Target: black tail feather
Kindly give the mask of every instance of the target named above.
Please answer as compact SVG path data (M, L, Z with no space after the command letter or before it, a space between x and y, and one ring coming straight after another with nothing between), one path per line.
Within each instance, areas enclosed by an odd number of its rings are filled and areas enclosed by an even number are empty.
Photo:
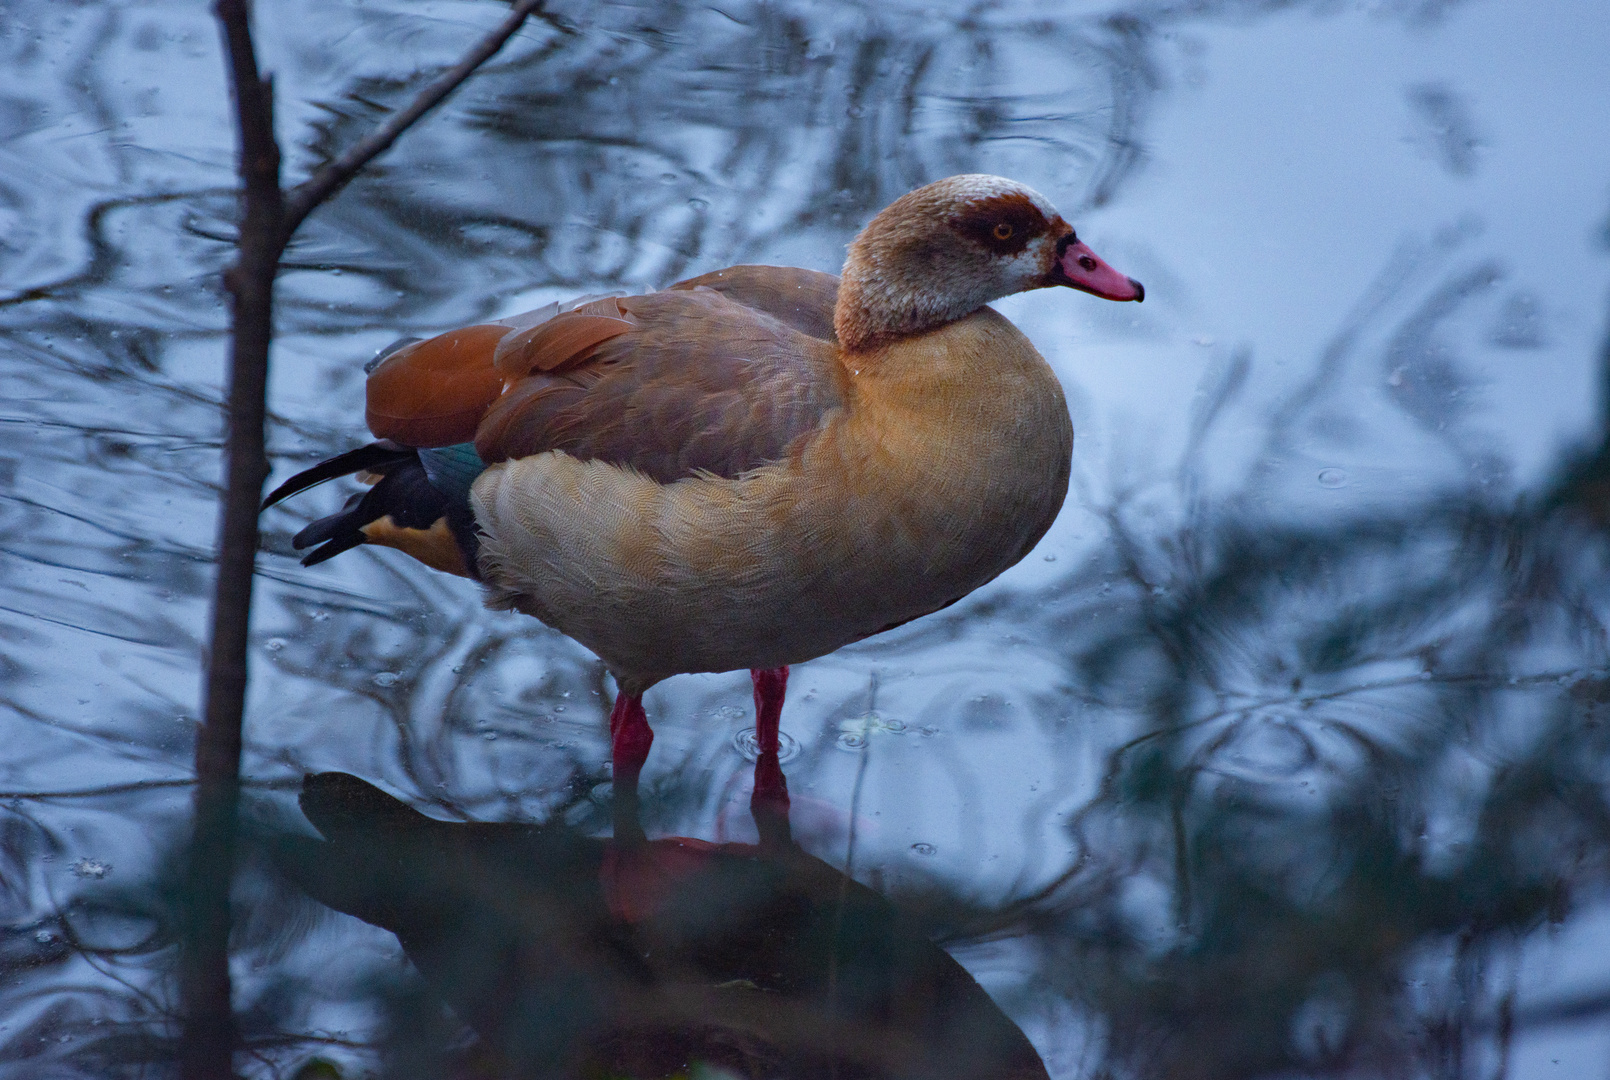
M381 478L374 486L349 498L341 511L313 522L300 531L292 540L293 548L300 550L322 544L303 558L302 565L313 566L364 542L363 527L388 516L398 527L426 529L447 513L447 499L431 485L416 455L410 450L406 458L380 464Z
M350 512L360 506L367 492L357 492L347 499L341 511L334 514L314 521L303 528L292 539L292 547L299 551L328 541L341 532Z
M292 547L297 551L323 544L300 560L304 566L316 565L363 543L362 526L382 514L364 517L361 507L369 492L358 492L349 498L340 512L314 521L298 532L292 539Z
M326 543L304 556L300 561L301 565L307 567L315 566L362 544L363 540L362 534L355 531L352 535L344 535L333 541Z
M335 478L362 471L384 471L386 466L393 465L417 456L414 450L386 440L382 440L347 452L322 462L291 477L269 494L260 508L265 510L291 496Z
M469 574L475 577L478 541L472 510L433 486L415 450L375 443L326 462L287 482L287 487L316 473L320 474L296 491L331 478L364 469L381 475L369 490L352 495L340 511L310 523L293 537L292 545L297 551L314 548L301 559L303 566L314 566L366 542L365 527L386 517L398 528L427 530L444 517L456 540Z

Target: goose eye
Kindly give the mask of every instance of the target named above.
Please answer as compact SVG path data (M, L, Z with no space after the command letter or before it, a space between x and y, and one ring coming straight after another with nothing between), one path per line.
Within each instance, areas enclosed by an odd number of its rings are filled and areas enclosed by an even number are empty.
M1002 222L995 225L993 231L994 237L998 240L1008 240L1013 234L1013 226L1007 222Z

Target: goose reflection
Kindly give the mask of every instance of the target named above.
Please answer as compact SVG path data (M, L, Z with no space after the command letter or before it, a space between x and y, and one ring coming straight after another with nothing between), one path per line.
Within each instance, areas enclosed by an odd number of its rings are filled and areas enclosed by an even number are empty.
M960 965L927 938L884 897L802 850L788 835L787 802L752 802L760 844L713 843L687 838L594 838L564 824L465 824L433 820L355 776L324 772L306 777L299 804L322 838L282 837L276 850L283 870L317 901L393 932L429 984L477 1034L498 1075L664 1077L696 1069L747 1077L1046 1079L1047 1073L1031 1044Z

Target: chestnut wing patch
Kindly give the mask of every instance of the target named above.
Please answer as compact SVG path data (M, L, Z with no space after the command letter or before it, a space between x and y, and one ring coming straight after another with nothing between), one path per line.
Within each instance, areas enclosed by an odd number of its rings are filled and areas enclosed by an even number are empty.
M512 383L533 371L559 372L587 363L600 343L633 330L635 321L614 297L582 304L573 310L519 331L502 324L471 325L408 344L385 356L371 371L366 386L366 420L373 435L413 447L442 447L471 441L488 411Z
M835 346L801 328L831 328L831 301L822 323L821 305L828 294L822 281L801 281L799 289L765 285L764 276L745 273L720 290L697 278L659 293L597 302L614 306L616 313L578 309L535 327L570 355L554 361L538 341L519 346L525 371L487 412L475 434L476 450L488 464L553 450L633 468L663 483L706 472L727 478L787 457L796 440L814 430L844 398ZM566 320L618 320L623 326L597 322L567 328ZM780 308L783 319L744 301Z
M597 346L613 337L630 332L637 323L626 309L622 297L608 297L578 306L572 310L518 332L510 334L500 340L493 354L493 365L504 379L513 381L535 371L557 372L584 362L591 357Z
M510 330L494 323L459 328L424 341L411 343L385 356L369 375L366 387L366 423L375 437L414 447L446 446L470 439L485 412L504 390L504 379L492 366L493 351Z

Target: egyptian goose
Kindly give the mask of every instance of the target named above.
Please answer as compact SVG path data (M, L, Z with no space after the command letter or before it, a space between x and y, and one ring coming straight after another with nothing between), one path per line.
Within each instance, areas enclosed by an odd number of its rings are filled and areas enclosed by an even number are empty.
M1039 193L1003 177L961 174L903 195L852 241L841 278L804 269L737 265L645 295L598 299L458 329L385 353L367 379L367 425L379 440L294 476L270 495L264 506L334 477L360 471L378 482L342 512L311 524L293 539L309 566L364 542L395 547L434 567L482 581L490 606L528 612L599 654L620 688L611 718L616 797L632 797L652 739L640 702L644 690L674 673L752 670L760 750L755 798L787 800L774 753L788 667L950 605L1021 560L1057 517L1069 480L1073 431L1058 379L1027 338L986 303L1021 291L1064 284L1114 301L1143 300L1143 286L1102 263Z
M621 846L555 820L539 825L448 822L430 819L354 776L331 772L306 777L299 804L323 840L284 834L270 844L276 863L302 890L329 906L391 931L428 983L479 1036L492 1073L514 1076L687 1076L695 1062L744 1077L833 1076L869 1080L1045 1080L1047 1073L1033 1046L964 969L882 896L792 845L713 844L681 838L658 839L628 854L628 866L650 859L661 872L624 881L611 873L611 857Z

